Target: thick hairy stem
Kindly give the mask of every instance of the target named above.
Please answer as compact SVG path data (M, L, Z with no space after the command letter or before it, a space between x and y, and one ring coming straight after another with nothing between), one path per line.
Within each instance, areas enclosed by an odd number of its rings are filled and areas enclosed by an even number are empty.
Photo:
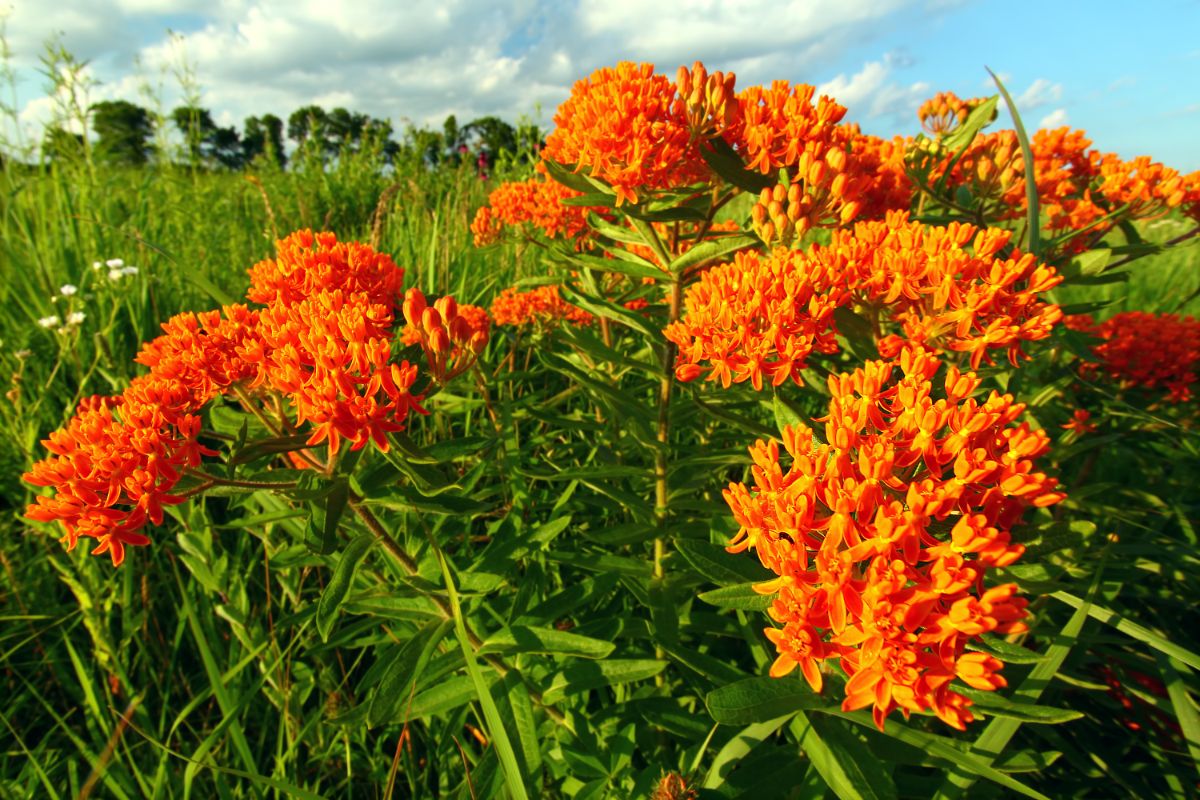
M388 553L409 576L417 576L419 571L416 563L404 550L378 519L363 503L363 498L352 494L348 505L376 538ZM571 727L561 712L545 703L540 692L534 687L526 683L531 699L543 708L547 714L559 724ZM453 620L453 611L448 601L436 593L422 593L435 604L441 617L447 620ZM483 659L502 676L506 675L511 668L497 655L483 655ZM465 630L471 646L478 650L484 642L470 625L468 621L464 619Z

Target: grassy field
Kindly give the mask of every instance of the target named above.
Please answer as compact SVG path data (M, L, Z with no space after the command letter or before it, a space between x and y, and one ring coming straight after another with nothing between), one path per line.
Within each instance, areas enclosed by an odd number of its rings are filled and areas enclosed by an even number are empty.
M486 306L498 291L520 277L544 273L536 251L473 248L468 224L490 189L470 168L431 170L411 163L383 173L370 159L349 159L335 168L229 174L175 168L120 170L78 164L31 171L10 164L0 178L0 375L7 386L0 402L0 475L3 481L0 607L0 797L298 797L422 797L441 784L435 765L470 765L477 788L496 776L497 766L471 734L483 724L462 704L424 728L393 722L368 727L346 713L356 706L352 680L400 655L397 634L416 624L398 597L385 624L368 615L328 642L309 624L315 599L328 579L327 560L296 544L286 507L252 513L217 499L208 511L181 511L177 523L156 533L173 541L137 551L123 570L63 547L19 518L32 493L18 477L37 455L39 439L61 424L82 396L118 391L136 372L131 356L170 314L240 299L249 266L272 252L272 240L298 228L330 229L343 238L372 241L407 270L408 284ZM1136 261L1127 282L1062 293L1065 303L1113 299L1098 317L1133 308L1199 311L1200 247ZM414 439L427 443L477 431L487 423L479 397L467 390L461 397L442 397L438 419L415 427ZM670 722L645 747L667 749L661 737L703 735L707 728L665 697L638 696ZM572 439L539 445L612 455L592 441L595 425L568 402L558 422L575 427ZM115 282L92 262L118 258L140 270ZM84 313L81 324L59 333L38 325L41 318ZM535 559L529 577L565 587L547 562ZM1170 239L1177 223L1167 219L1144 226L1150 239ZM546 376L535 397L556 399L567 389ZM1103 781L1109 769L1082 762L1072 767ZM372 567L383 584L400 582L385 566ZM403 517L412 535L424 524L419 515ZM560 413L548 404L523 411L529 415ZM697 515L720 500L697 500ZM605 501L617 518L620 495ZM556 502L570 508L570 489ZM585 775L595 764L574 764Z

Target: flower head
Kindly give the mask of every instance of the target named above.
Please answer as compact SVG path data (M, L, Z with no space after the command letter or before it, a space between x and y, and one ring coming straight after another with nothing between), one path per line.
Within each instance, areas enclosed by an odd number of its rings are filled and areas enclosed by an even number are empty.
M1050 445L1046 433L1015 422L1025 407L994 391L984 400L973 399L980 378L948 366L942 381L933 380L941 365L928 352L909 347L896 362L875 361L829 380L831 398L822 437L806 425L783 428L782 443L761 441L751 448L753 485L731 484L724 495L741 529L728 548L732 553L752 549L762 564L780 577L758 588L774 597L768 614L777 625L765 631L778 653L770 674L778 677L799 668L815 691L822 687L820 664L836 659L848 677L844 710L871 706L880 729L888 713L932 710L948 724L960 729L972 719L967 699L949 687L955 677L976 689L990 690L1005 685L997 658L964 650L980 634L1024 631L1025 603L1012 583L986 588L987 571L1013 563L1025 549L1012 540L1011 530L1028 507L1045 507L1063 499L1055 480L1036 470L1035 462Z
M569 98L560 106L554 118L555 129L547 138L542 157L574 168L608 184L616 191L616 204L639 203L639 194L686 186L708 180L709 172L700 154L698 141L692 134L684 105L676 104L677 87L668 77L655 73L653 64L622 62L613 68L602 68L575 84Z

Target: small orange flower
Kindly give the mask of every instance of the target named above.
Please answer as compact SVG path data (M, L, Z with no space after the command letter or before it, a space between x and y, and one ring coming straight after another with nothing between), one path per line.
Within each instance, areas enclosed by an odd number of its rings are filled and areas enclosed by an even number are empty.
M1091 417L1091 413L1084 409L1076 409L1073 413L1071 420L1061 426L1065 430L1076 433L1078 435L1096 432L1097 428L1097 424L1089 421Z
M479 209L471 226L475 245L479 247L494 243L500 239L505 228L523 229L526 225L538 230L549 239L561 238L575 242L576 250L589 246L589 229L587 218L589 213L606 213L604 209L564 204L564 200L580 196L580 193L543 176L525 181L503 183L489 194L488 205Z

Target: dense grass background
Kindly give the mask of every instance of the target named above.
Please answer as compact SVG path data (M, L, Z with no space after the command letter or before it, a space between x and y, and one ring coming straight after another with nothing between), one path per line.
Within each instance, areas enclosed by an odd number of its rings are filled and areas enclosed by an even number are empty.
M518 277L544 273L536 251L472 248L468 224L490 188L470 167L431 169L413 162L386 170L368 154L331 166L229 173L165 166L131 171L70 162L36 170L9 163L0 176L0 374L7 393L0 401L0 567L0 726L0 797L206 797L295 796L302 789L333 797L421 796L440 783L437 768L464 764L496 774L469 733L482 723L464 706L420 731L401 725L338 725L335 719L353 705L350 676L365 672L365 641L385 646L392 632L370 619L348 632L350 647L323 643L309 624L314 598L328 577L327 561L291 543L287 511L251 519L217 500L206 514L194 509L154 535L169 542L135 551L120 571L82 551L68 553L44 530L34 530L19 517L31 494L18 476L38 454L38 439L62 423L82 395L117 392L136 371L131 356L170 314L241 298L249 266L272 252L272 239L302 227L333 230L342 238L372 240L407 270L409 284L483 305ZM1127 282L1062 292L1064 303L1113 299L1098 317L1126 309L1199 310L1196 247L1137 261ZM415 427L417 441L433 442L486 425L478 399L466 388L463 397L445 397L438 419ZM552 407L566 387L543 375L531 406L579 428L572 448L606 435L570 406ZM681 738L708 730L688 710L655 708ZM70 310L87 314L77 332L61 335L38 326L37 319ZM113 284L90 264L115 257L140 267L139 275ZM1122 775L1123 765L1082 761L1069 768L1099 783ZM1168 240L1181 224L1167 218L1142 226L1150 240ZM1114 794L1163 785L1154 776L1124 775ZM1184 577L1159 571L1158 578L1183 591ZM54 300L65 283L80 287L71 299ZM1121 469L1102 461L1097 468L1119 481ZM1163 525L1189 524L1168 508ZM413 624L397 610L397 626ZM1177 488L1178 473L1161 484ZM1143 517L1128 524L1153 528ZM1186 784L1167 781L1186 796Z

